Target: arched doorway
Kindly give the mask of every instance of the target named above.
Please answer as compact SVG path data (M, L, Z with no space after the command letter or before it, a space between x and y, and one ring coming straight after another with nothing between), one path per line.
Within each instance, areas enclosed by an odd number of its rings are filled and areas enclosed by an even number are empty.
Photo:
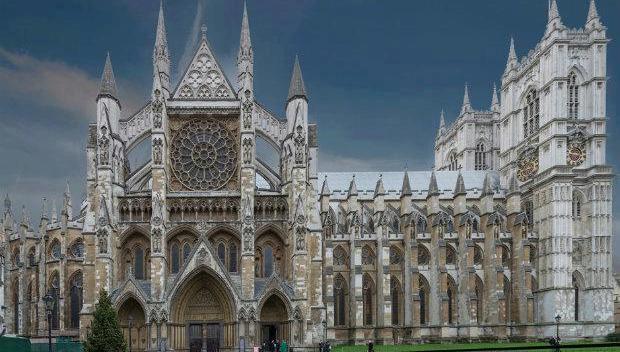
M148 333L145 323L145 314L143 309L139 302L134 297L128 297L122 304L119 309L118 314L119 323L125 339L129 345L129 339L131 339L131 352L138 351L144 351L147 345Z
M229 348L234 347L236 338L236 326L234 301L231 293L215 275L205 271L201 271L190 278L172 298L173 303L168 328L169 347L178 351L201 352L205 350L209 352L215 352L222 348Z
M290 345L290 325L289 316L286 305L280 296L276 294L272 294L263 302L260 312L261 342L267 342L277 339L284 340ZM267 351L272 351L272 344L267 343Z

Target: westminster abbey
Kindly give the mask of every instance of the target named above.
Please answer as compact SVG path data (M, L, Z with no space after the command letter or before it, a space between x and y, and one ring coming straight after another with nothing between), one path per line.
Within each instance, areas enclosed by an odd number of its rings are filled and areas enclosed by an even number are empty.
M269 111L254 97L254 55L248 13L243 11L234 86L221 68L204 27L193 57L176 84L172 83L164 11L160 7L152 58L153 77L150 98L138 111L123 111L110 57L106 58L86 147L86 199L76 203L67 188L60 211L44 202L41 219L34 226L25 211L14 211L7 196L0 236L3 269L0 275L8 333L31 337L46 336L48 327L44 298L49 293L55 301L51 322L52 335L84 340L100 289L110 293L126 338L131 339L133 351L231 351L259 345L266 339L282 338L293 348L315 346L324 339L340 344L373 342L389 344L443 340L530 339L555 336L557 315L562 338L602 337L613 331L611 223L613 170L606 164L606 64L608 37L593 0L582 28L572 30L563 23L556 0L551 0L542 40L521 59L511 41L500 87L491 92L489 109L476 110L470 101L466 86L461 113L448 125L442 113L435 141L433 171L323 173L318 170L320 128L308 122L309 100L299 60L294 61L285 110L280 114ZM129 162L135 150L147 150L148 158L139 164Z

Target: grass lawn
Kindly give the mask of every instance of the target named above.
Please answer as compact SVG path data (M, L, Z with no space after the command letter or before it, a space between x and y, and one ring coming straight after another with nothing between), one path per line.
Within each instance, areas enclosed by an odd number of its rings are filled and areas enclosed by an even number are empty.
M540 351L551 350L548 343L540 342L511 343L509 342L503 343L500 342L496 343L434 343L407 345L374 345L375 352L410 352L438 350L448 351L453 350L480 348L491 348L496 347L500 348L530 346L548 347L548 349L540 349ZM608 347L604 348L600 347L592 348L588 348L589 341L576 341L569 344L583 343L584 348L576 348L566 349L562 351L576 351L580 352L591 351L620 351L620 347ZM331 352L366 352L367 348L365 345L345 345L341 346L334 346Z

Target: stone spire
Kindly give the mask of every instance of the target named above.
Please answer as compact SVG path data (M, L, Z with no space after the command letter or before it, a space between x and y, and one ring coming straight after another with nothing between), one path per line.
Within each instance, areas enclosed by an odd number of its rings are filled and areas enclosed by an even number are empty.
M355 175L353 175L353 177L350 183L350 185L348 191L348 196L357 196L358 194L358 193L355 181Z
M324 181L322 185L321 191L321 195L326 196L332 195L331 194L331 192L329 188L327 179L327 175L325 175Z
M505 74L506 74L516 67L517 61L518 63L517 58L515 50L514 39L515 38L511 37L510 40L509 52L506 66L504 75Z
M468 85L466 82L464 91L463 104L461 110L461 114L462 114L466 112L470 112L472 109L470 102L468 90Z
M499 100L498 98L497 91L495 83L493 85L492 99L491 106L491 110L494 112L499 112L500 110Z
M413 194L412 193L409 176L408 177L408 172L406 169L404 173L403 181L401 189L401 196L410 196Z
M117 89L113 70L112 66L109 52L108 51L106 58L104 69L102 74L100 86L100 90L98 96L98 98L102 96L109 96L117 100Z
M439 136L445 133L446 129L445 125L445 116L443 108L440 113L440 119L439 123L438 136Z
M287 101L290 101L295 98L302 98L307 100L306 90L302 75L300 66L298 56L296 55L292 74L290 84L288 96Z
M240 38L240 45L237 59L239 63L243 59L248 58L252 61L252 46L249 26L249 22L247 10L247 4L248 3L244 2L244 6L242 22Z
M439 195L439 191L437 183L435 171L432 171L430 178L428 189L428 196L432 196Z
M72 209L72 202L69 184L67 180L66 188L64 194L64 198L62 214L67 216L68 219L71 220L73 216Z
M376 197L380 195L385 195L386 192L385 191L382 179L382 175L381 174L376 184L375 190L374 193L374 197Z
M466 189L464 184L464 180L462 175L460 171L459 171L454 191L454 196L457 197L455 196L466 194Z
M563 28L563 26L559 12L556 0L550 0L548 14L548 21L546 30L546 34L548 34L554 30Z
M156 31L156 37L153 52L154 78L158 78L163 89L169 92L170 72L170 62L168 45L167 40L167 34L165 25L163 4L163 0L161 0L160 4L158 20Z
M237 77L239 90L248 91L253 91L253 50L251 40L246 2L244 2L243 18L242 19L239 48L237 58Z
M602 24L599 17L596 5L595 0L590 0L588 13L586 23L586 28L589 29L598 28L602 27Z

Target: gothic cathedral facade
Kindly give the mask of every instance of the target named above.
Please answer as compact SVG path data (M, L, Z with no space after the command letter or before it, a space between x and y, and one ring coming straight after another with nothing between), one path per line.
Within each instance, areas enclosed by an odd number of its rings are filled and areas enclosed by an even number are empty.
M613 331L612 234L612 170L606 163L606 32L592 0L583 29L569 29L562 23L556 1L551 1L544 37L528 55L518 60L512 40L499 94L494 88L490 110L474 110L466 88L461 114L448 126L442 113L435 143L435 170L412 172L319 172L317 125L308 123L309 101L297 58L294 64L283 118L262 106L253 93L254 55L246 8L243 13L235 86L228 80L211 48L204 28L192 60L175 87L172 83L163 8L159 12L153 56L153 81L150 100L137 112L124 114L109 55L106 60L96 104L96 121L88 127L86 198L75 212L68 187L59 217L55 205L50 213L44 200L40 224L34 228L25 209L18 221L7 196L1 236L3 263L2 284L8 333L34 337L45 336L48 327L43 296L49 293L55 302L51 320L53 335L85 339L100 289L109 292L118 312L121 326L135 351L210 351L255 346L268 339L284 339L293 347L311 347L325 339L339 343L397 343L445 339L532 339L555 335L556 316L560 318L560 333L564 338L601 337ZM141 145L148 145L149 159L139 166L130 165L128 155ZM262 158L258 146L267 146L275 153L276 165Z

